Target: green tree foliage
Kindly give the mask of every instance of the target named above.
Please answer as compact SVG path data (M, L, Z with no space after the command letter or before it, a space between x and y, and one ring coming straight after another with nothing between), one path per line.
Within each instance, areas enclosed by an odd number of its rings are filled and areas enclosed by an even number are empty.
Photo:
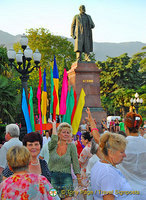
M17 107L16 104L16 97L17 95L15 87L12 81L5 77L1 75L0 76L0 84L1 82L0 87L0 113L1 113L0 117L2 122L7 122L7 123L11 122L15 122L15 116L17 115L15 115Z
M143 103L139 106L139 112L138 110L139 114L141 114L143 118L146 118L146 85L145 84L137 90L138 93L141 99L142 98L143 99ZM134 94L133 97L134 99Z
M146 76L146 46L145 46L142 48L143 52L137 53L132 57L137 58L135 59L139 60L140 65L140 69L139 70L142 74L143 81L142 84L143 86L145 84ZM146 117L146 112L145 115Z
M106 61L101 62L97 62L97 67L101 69L102 69L102 71L100 75L101 93L101 98L103 107L108 111L108 114L119 114L122 112L123 116L127 110L126 111L126 106L127 108L130 106L129 102L132 94L141 87L142 79L142 74L139 70L140 66L139 60L134 57L130 58L126 53L118 57L113 57L115 58L108 57Z
M17 82L18 78L13 78L14 76L18 74L14 71L16 70L11 69L8 65L7 49L5 47L1 46L0 49L0 122L8 122L6 123L13 122L17 122L15 121L17 118L19 112L20 114L21 106L20 108L21 102L21 98L19 90L21 90L18 88L22 86L18 83Z
M146 72L146 46L145 46L141 49L145 51L144 52L136 53L133 57L137 58L140 62L140 71L142 72Z
M4 77L5 76L9 77L10 75L8 64L7 49L5 48L6 47L0 46L0 75L1 73Z
M47 76L49 79L50 81L50 66L54 67L53 66L54 54L56 57L57 65L60 77L62 76L64 69L64 59L66 60L66 64L67 70L69 70L71 66L71 65L75 59L75 55L73 51L73 44L66 39L68 38L64 38L60 36L55 36L50 33L49 30L42 28L38 28L40 29L29 29L27 32L29 43L30 48L34 51L37 49L38 49L42 56L41 61L41 65L42 69L46 68ZM33 76L31 76L31 80Z

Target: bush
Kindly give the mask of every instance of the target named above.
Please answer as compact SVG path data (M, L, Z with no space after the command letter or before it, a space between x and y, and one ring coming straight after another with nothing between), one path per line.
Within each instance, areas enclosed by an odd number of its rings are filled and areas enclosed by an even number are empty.
M0 124L0 142L1 144L4 140L5 142L5 129L6 125L4 124Z

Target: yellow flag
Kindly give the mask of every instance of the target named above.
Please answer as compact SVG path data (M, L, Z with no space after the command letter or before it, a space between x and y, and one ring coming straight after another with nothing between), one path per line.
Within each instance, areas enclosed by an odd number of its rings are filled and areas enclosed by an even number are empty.
M42 90L42 95L41 108L42 113L43 123L46 124L47 123L46 119L47 107L47 92L43 91Z
M83 88L82 88L78 102L76 110L74 116L72 123L73 135L77 135L76 134L78 130L82 115L82 111L85 104L85 96L86 96L84 91Z

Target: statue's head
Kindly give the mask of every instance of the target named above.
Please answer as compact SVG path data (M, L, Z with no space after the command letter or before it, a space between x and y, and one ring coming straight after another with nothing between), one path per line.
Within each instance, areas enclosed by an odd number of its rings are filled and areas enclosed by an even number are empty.
M79 8L79 10L81 14L86 12L85 6L83 5L82 4Z

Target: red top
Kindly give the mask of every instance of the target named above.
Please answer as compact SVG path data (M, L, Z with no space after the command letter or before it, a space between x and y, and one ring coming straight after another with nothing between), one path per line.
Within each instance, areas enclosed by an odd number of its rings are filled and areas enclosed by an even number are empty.
M80 142L80 141L77 140L77 143L76 147L77 147L78 159L80 156L81 151L82 153L83 148Z

